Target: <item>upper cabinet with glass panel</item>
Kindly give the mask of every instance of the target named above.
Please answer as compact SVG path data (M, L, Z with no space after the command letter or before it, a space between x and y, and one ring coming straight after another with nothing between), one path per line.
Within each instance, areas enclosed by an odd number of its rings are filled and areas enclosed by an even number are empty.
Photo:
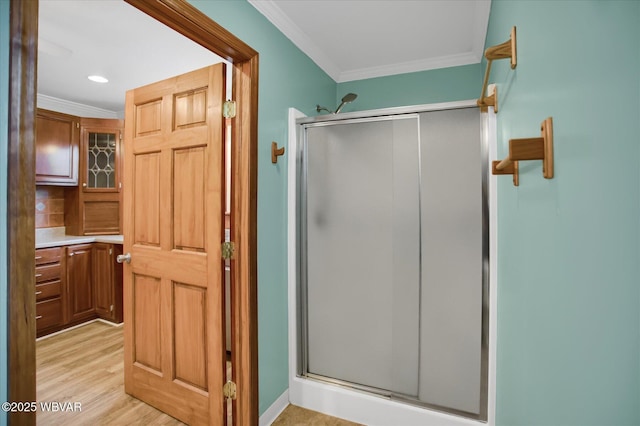
M83 191L110 192L118 192L120 188L120 149L122 129L122 120L95 119L83 119L82 134L81 176Z
M87 151L87 189L114 189L116 186L116 156L117 146L116 137L119 136L115 133L88 132Z

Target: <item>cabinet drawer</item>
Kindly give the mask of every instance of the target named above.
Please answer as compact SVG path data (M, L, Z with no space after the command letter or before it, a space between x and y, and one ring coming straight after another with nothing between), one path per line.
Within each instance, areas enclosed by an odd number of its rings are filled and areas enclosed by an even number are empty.
M53 247L55 248L39 249L35 251L35 264L38 265L51 263L55 263L60 261L62 254L62 247Z
M61 294L61 281L59 280L50 282L36 285L36 301L39 301L55 297L59 297Z
M38 330L54 326L61 325L62 321L62 307L60 298L49 300L36 303L36 326Z
M60 263L56 263L58 264L53 264L37 266L35 269L36 283L39 283L54 280L60 280L61 276L61 267Z

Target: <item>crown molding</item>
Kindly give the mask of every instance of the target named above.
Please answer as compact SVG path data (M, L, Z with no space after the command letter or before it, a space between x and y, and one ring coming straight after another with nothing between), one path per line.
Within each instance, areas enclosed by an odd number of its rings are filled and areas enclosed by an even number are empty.
M248 0L249 3L265 17L292 42L304 53L311 59L326 73L336 82L341 71L337 65L283 12L272 0Z
M491 0L479 0L473 3L476 9L475 15L473 44L471 51L460 54L418 60L357 69L343 70L298 27L278 6L273 0L248 0L249 3L277 28L303 52L310 58L337 83L416 72L480 63L483 57L484 47L491 5Z
M339 77L336 81L340 83L357 80L361 80L373 78L424 71L452 67L479 63L481 58L478 54L470 52L468 53L427 59L387 65L350 70L340 73Z
M82 117L118 119L119 118L123 118L116 112L83 104L78 103L38 93L37 96L37 107L50 110Z

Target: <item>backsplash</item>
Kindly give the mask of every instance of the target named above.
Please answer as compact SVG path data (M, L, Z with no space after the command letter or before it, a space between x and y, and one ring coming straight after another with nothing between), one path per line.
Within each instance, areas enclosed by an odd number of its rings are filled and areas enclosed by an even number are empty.
M42 228L59 227L64 226L64 199L65 197L64 188L51 186L36 186L35 214L35 228Z

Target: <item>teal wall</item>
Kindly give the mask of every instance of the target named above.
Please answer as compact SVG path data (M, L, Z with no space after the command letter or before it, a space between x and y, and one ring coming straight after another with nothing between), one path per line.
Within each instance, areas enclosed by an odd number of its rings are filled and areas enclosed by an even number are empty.
M540 122L549 115L554 117L556 176L553 180L542 179L540 162L521 163L521 185L516 189L507 176L499 178L498 314L497 425L539 425L640 424L640 54L640 1L511 1L493 0L486 47L507 41L512 25L518 26L518 67L511 71L507 61L495 61L490 81L499 85L498 136L500 155L506 155L508 138L538 136ZM336 103L348 92L358 93L358 99L342 111L350 111L477 98L484 71L485 64L474 65L337 84Z
M288 108L294 107L308 115L315 114L315 104L334 104L336 84L253 7L245 1L192 1L194 5L261 54L259 61L258 190L258 279L259 387L260 413L264 412L288 387L287 242L287 161L279 161L277 165L272 164L270 158L271 141L287 146ZM291 154L287 150L286 159Z
M493 0L486 46L507 41L512 25L517 27L517 68L511 71L506 60L494 62L491 80L499 86L498 140L500 156L506 155L508 138L537 137L542 119L553 116L556 172L554 180L542 179L540 161L522 162L519 188L512 186L510 177L498 178L498 337L497 370L497 425L640 425L640 171L640 1L507 1Z
M500 86L499 145L503 156L508 138L537 136L540 122L547 116L554 116L556 176L553 180L542 179L539 162L523 163L520 188L514 188L507 177L499 179L498 358L497 424L502 425L535 424L587 425L592 424L640 424L640 169L640 2L528 1L493 1L487 46L506 41L512 24L518 26L518 68L511 71L505 61L496 61L491 80ZM343 110L348 111L477 98L484 66L474 65L336 84L249 4L241 0L191 2L198 8L260 52L258 179L258 258L260 413L264 412L288 386L287 348L286 163L270 164L270 141L287 144L287 108L292 107L314 116L316 103L330 107L349 91L358 93L358 99ZM6 162L8 54L8 0L0 1L0 271L6 271ZM6 275L0 275L0 402L6 399L6 308ZM0 425L6 421L0 412Z
M8 116L9 58L9 0L0 0L0 403L7 401L7 289L7 241L6 237L7 221L7 176ZM0 410L0 425L5 425L7 421L6 414Z
M352 103L345 106L342 112L359 111L382 108L475 99L479 97L484 70L481 64L469 65L382 77L347 82L338 84L336 95L336 107L344 95L350 92L358 94L358 98Z

